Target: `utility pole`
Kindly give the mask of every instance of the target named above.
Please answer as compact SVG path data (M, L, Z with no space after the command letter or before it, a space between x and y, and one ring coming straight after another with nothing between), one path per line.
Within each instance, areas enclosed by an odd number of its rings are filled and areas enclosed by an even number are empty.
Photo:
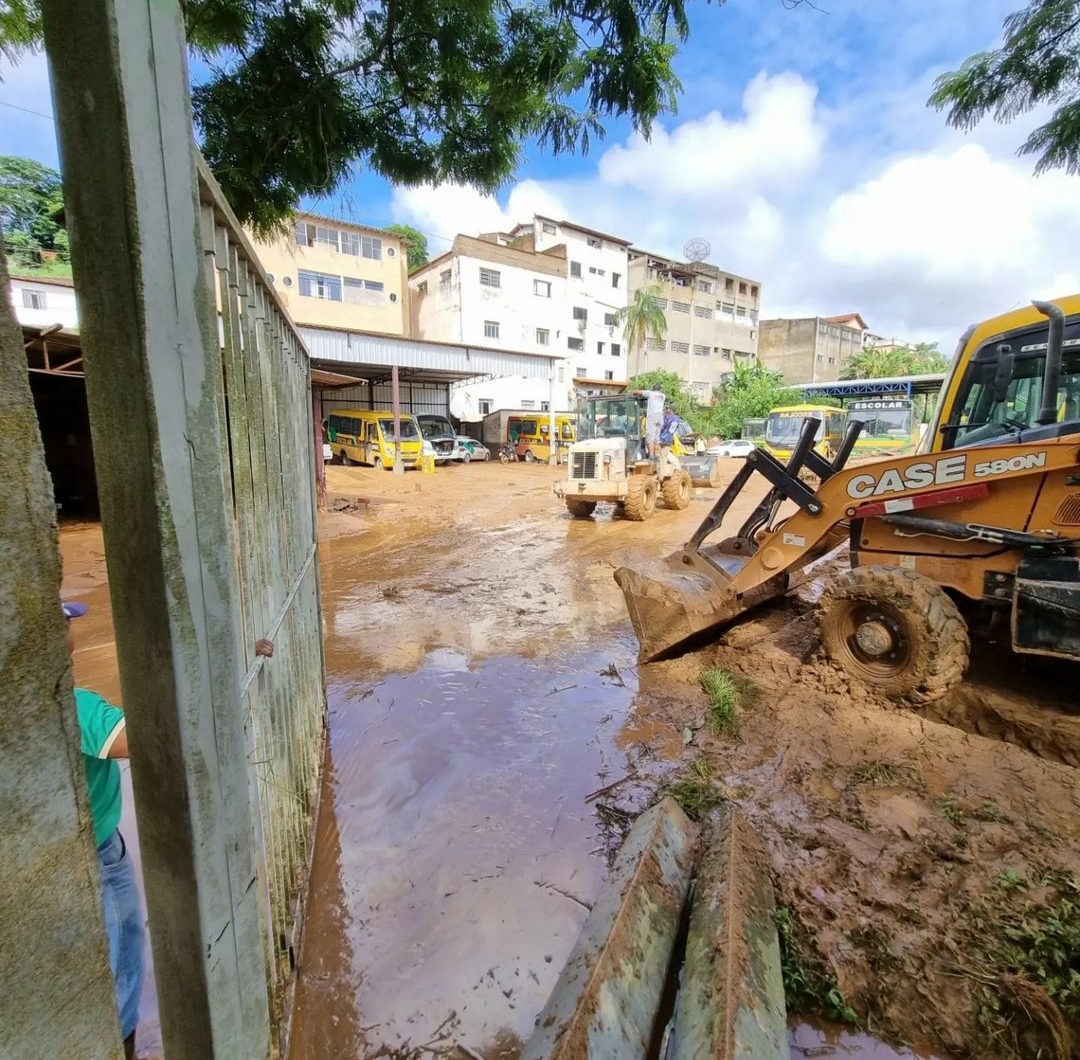
M393 473L403 475L405 470L401 457L401 413L399 379L399 369L395 363L392 367L392 404L394 431L394 454Z

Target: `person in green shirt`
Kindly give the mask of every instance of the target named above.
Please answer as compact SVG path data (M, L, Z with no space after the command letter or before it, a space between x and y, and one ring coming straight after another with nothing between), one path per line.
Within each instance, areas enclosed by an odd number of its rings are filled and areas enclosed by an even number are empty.
M133 1058L140 997L145 973L145 933L143 912L135 871L119 828L122 806L119 760L128 758L128 741L123 711L92 691L76 687L75 697L94 833L101 873L103 910L108 938L110 966L114 981L120 1026L126 1058ZM75 642L72 620L86 614L86 605L66 601L62 606L66 621L69 654L74 652Z

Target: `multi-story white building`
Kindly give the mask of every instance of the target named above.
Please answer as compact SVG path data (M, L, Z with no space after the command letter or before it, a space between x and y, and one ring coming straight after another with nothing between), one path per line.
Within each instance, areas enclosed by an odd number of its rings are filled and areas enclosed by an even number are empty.
M475 420L499 408L562 410L575 408L577 394L624 386L626 379L625 345L614 315L627 301L627 242L564 222L538 217L508 233L490 233L475 237L458 235L451 250L409 276L413 336L421 339L537 354L561 353L549 382L512 377L494 378L456 388L451 395L451 413L463 420Z

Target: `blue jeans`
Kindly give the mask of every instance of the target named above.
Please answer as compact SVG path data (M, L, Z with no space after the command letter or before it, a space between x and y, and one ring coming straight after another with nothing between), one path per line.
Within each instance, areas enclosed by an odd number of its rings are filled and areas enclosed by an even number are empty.
M144 975L144 922L135 871L126 849L126 845L120 832L116 830L98 850L101 874L103 906L109 946L109 957L115 988L122 1039L135 1032L138 1021L138 1010Z

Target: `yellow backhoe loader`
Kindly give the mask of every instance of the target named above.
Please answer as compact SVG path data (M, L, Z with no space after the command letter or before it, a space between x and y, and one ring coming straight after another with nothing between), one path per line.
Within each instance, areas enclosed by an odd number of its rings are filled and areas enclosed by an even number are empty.
M987 608L1007 618L1015 651L1080 659L1080 294L1010 312L969 329L962 338L919 454L845 468L861 426L852 422L832 462L813 451L815 423L808 420L786 465L762 449L754 451L689 542L652 570L616 570L645 661L668 657L707 639L753 606L781 596L805 576L805 567L847 541L852 567L827 584L820 603L821 640L833 660L855 678L889 696L922 703L938 698L961 679L969 663L969 616ZM754 474L762 474L773 487L734 535L706 544ZM799 476L807 470L821 481L815 492Z

